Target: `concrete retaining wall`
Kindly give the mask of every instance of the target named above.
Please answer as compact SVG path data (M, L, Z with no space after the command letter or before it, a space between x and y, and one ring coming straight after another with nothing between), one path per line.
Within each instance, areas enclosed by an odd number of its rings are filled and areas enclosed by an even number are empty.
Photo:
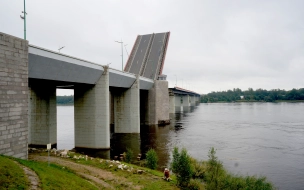
M28 41L2 33L0 33L0 154L3 154L20 158L27 159L28 156L27 151L28 129Z

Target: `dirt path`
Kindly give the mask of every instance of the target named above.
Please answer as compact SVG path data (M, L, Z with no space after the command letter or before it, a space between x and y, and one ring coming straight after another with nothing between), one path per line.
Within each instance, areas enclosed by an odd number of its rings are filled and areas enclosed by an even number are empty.
M24 171L27 177L30 182L30 186L29 189L34 190L41 190L40 185L40 180L36 173L32 170L27 167L26 167L15 161L14 162L21 167Z
M112 173L101 169L90 166L75 163L71 161L64 159L56 157L50 157L50 162L66 167L74 171L79 175L95 183L98 187L102 188L111 189L115 189L115 185L123 184L127 184L133 188L131 189L138 189L142 188L140 186L136 186L123 177L113 175ZM40 161L45 161L45 163L48 159L48 157L46 156L32 155L28 157L30 158L28 159ZM111 183L106 183L109 182Z

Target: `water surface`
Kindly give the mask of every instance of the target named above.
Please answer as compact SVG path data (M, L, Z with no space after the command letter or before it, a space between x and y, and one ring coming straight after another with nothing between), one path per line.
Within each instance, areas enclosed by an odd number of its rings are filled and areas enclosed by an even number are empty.
M185 147L192 157L203 160L208 160L208 150L214 146L217 150L217 155L227 169L235 174L264 175L280 189L304 189L304 103L214 103L212 104L201 104L196 108L187 113L171 115L171 124L166 126L141 126L141 134L111 134L111 150L101 154L106 157L113 157L125 151L126 147L131 148L136 154L140 152L144 154L150 147L155 148L160 159L159 167L164 167L169 165L172 150L174 146ZM57 106L58 124L58 148L63 148L72 149L74 146L74 131L73 106Z

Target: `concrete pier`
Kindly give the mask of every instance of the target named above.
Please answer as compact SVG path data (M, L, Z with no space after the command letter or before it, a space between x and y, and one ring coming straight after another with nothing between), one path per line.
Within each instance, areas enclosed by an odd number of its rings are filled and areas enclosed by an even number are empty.
M75 123L75 147L78 148L106 149L110 149L110 133L109 122L110 118L109 97L109 74L108 67L104 67L104 71L97 83L93 86L94 85L75 85L74 92L74 115Z
M191 106L190 100L191 100L189 95L184 95L183 100L184 100L183 103L183 111L185 112L189 112L190 110L190 104Z
M183 104L184 98L183 100L183 95L175 94L175 109L176 113L180 113L183 112Z
M192 109L194 106L196 106L196 100L197 102L196 97L196 96L191 95L190 98L190 104Z
M128 89L122 88L118 88L111 90L111 94L113 95L114 99L114 132L117 133L140 133L140 112L139 83L139 79L138 76L132 86Z
M57 116L56 93L56 87L52 86L44 85L40 83L37 84L32 84L29 89L30 94L29 103L29 133L28 142L30 146L39 147L46 147L47 144L51 143L54 148L57 144Z
M163 80L160 81L155 79L153 88L150 89L148 93L148 97L147 116L147 120L149 125L158 124L168 124L170 123L169 114L169 98L168 93L169 95L168 88L168 82Z
M169 112L170 114L175 113L175 97L174 93L169 91L169 100L170 108Z

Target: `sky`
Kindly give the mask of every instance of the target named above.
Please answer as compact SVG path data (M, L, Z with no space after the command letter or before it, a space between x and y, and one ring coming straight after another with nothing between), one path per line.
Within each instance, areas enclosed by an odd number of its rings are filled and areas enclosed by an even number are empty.
M127 60L127 52L130 53L137 35L171 31L163 72L167 77L170 87L178 86L204 94L214 91L224 91L229 89L238 88L245 90L249 88L280 89L304 88L304 0L297 0L221 0L127 0L90 0L86 1L72 0L54 0L50 1L34 0L26 0L27 22L27 38L30 44L56 51L63 46L62 53L97 63L103 65L111 63L110 67L121 70L121 45L114 42L121 39L125 45L124 54L124 65ZM23 0L0 0L0 32L23 38L23 21L19 16L23 10ZM60 91L60 95L73 93L73 91Z

